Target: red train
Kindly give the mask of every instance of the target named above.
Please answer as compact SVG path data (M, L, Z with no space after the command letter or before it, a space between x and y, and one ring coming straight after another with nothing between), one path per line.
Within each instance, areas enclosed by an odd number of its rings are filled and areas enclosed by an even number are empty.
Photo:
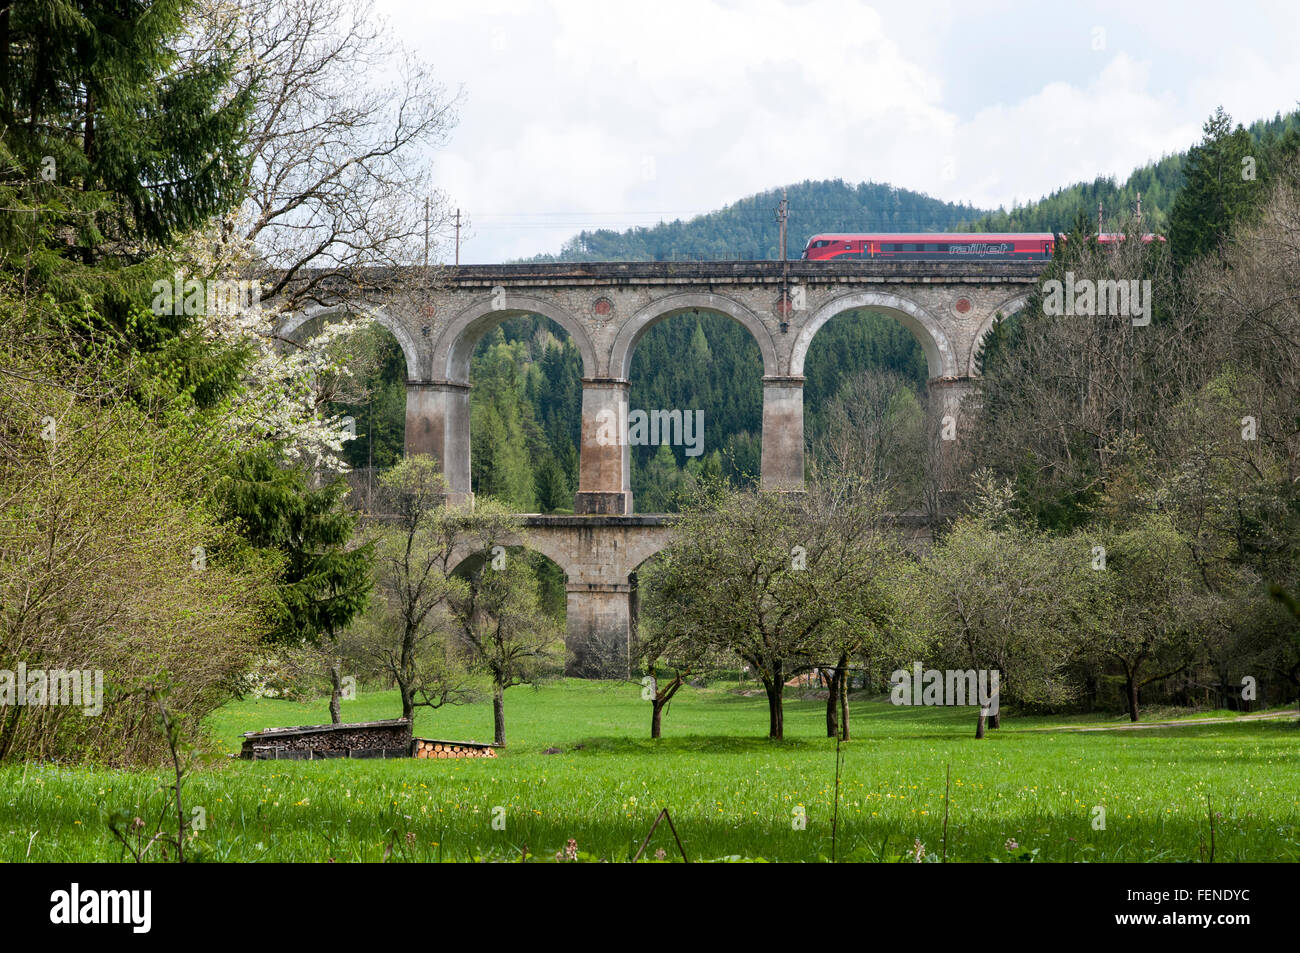
M810 260L825 260L834 258L912 260L1045 260L1051 258L1057 240L1065 240L1052 233L863 233L859 234L818 234L810 238L801 257ZM1101 233L1098 241L1105 243L1124 240L1123 233ZM1163 236L1143 235L1144 244L1155 240L1164 241Z

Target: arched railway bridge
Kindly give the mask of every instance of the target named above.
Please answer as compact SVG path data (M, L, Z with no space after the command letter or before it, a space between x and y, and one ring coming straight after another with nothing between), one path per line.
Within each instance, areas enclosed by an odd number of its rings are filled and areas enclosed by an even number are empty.
M635 568L665 545L669 534L662 517L633 514L627 431L630 363L641 338L655 323L685 312L715 312L735 320L752 334L762 358L761 488L798 491L804 484L804 363L818 329L845 311L869 310L891 317L912 332L926 357L930 389L961 431L962 401L974 391L980 344L998 319L1021 308L1046 264L1041 261L799 261L561 263L464 266L404 274L376 269L371 286L347 298L346 309L367 314L393 334L404 352L407 370L406 452L431 454L439 463L454 501L471 500L469 361L481 337L507 318L535 314L549 318L569 334L584 364L579 476L573 516L529 518L528 543L559 564L567 576L568 645L576 659L572 672L585 675L583 646L600 645L602 658L628 645L634 614ZM306 323L345 309L330 302L327 283L322 303L285 318L280 334L291 336ZM611 421L618 422L616 439L609 439Z

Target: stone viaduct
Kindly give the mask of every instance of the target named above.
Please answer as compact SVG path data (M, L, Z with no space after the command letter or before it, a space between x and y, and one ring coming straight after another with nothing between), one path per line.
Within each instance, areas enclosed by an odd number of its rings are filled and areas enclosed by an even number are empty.
M626 653L634 614L635 569L668 542L664 518L633 514L627 422L629 413L629 371L638 340L657 322L682 313L713 311L743 324L756 341L763 361L761 488L798 491L804 482L803 384L806 354L818 330L839 313L867 309L896 319L915 336L928 362L929 386L960 426L962 401L974 388L980 343L998 319L1019 309L1037 280L1045 262L989 262L797 261L563 263L465 266L439 269L425 292L387 296L380 280L365 295L364 311L393 334L404 351L407 370L406 452L431 454L441 465L453 501L471 501L469 366L474 347L487 332L509 317L538 313L567 331L584 363L579 479L573 516L529 517L528 544L556 562L567 573L568 646L581 657ZM288 337L305 324L341 310L327 302L289 317L280 332ZM593 670L579 661L572 670L579 675Z

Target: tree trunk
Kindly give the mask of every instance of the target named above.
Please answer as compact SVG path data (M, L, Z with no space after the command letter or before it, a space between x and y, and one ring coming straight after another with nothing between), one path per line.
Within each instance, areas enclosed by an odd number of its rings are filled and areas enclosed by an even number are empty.
M782 666L776 665L771 676L767 676L763 679L769 706L769 738L775 740L783 740L783 691L784 687Z
M504 690L500 682L494 682L493 701L494 729L494 743L500 746L505 746L506 742L504 712Z
M661 737L662 714L671 699L684 683L684 673L679 670L672 681L664 688L660 688L656 677L655 686L655 692L652 698L652 715L651 738L656 739Z
M982 739L985 735L986 723L987 717L983 708L977 708L977 714L976 739Z
M16 704L3 713L3 731L0 731L0 761L5 758L17 734L18 722L24 707Z
M413 721L414 703L414 685L399 677L397 680L399 693L402 704L401 718Z
M840 708L841 740L846 741L850 740L850 722L849 717L848 694L850 674L847 669L847 655L841 655L839 667L840 674L838 693L838 701Z
M330 674L332 690L329 708L332 724L341 724L341 700L342 684L341 667L338 660L333 660L330 666Z
M840 730L838 714L839 702L839 688L842 677L842 669L836 668L832 672L829 682L826 709L826 729L828 738L835 738L839 736Z
M1138 693L1138 685L1136 676L1133 672L1126 675L1126 690L1128 706L1128 710L1131 722L1135 723L1139 721Z

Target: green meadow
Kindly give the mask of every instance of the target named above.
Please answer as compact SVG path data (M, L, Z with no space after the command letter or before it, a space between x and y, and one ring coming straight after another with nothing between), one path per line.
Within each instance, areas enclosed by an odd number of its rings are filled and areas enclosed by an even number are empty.
M898 708L877 697L853 703L853 740L842 745L836 809L836 742L825 737L823 702L788 699L785 742L767 741L765 700L722 688L683 689L664 717L664 739L649 740L649 709L637 685L564 681L506 693L508 746L497 759L282 762L247 762L229 758L245 730L328 721L326 704L252 699L228 704L206 722L217 754L196 768L183 786L186 811L201 807L207 827L196 835L198 855L208 861L553 861L572 839L582 860L626 861L638 849L662 808L668 809L689 860L876 861L1032 862L1199 861L1219 861L1300 861L1300 734L1294 718L1148 730L1080 733L1032 730L1102 720L1004 716L1002 727L975 741L972 709ZM124 855L107 830L107 814L122 809L153 822L163 807L167 774L17 763L0 768L0 861L113 861ZM455 740L491 740L491 705L486 703L420 711L415 728L419 736ZM375 691L343 704L345 722L394 717L396 694ZM669 829L661 823L646 850L645 858L681 859Z

